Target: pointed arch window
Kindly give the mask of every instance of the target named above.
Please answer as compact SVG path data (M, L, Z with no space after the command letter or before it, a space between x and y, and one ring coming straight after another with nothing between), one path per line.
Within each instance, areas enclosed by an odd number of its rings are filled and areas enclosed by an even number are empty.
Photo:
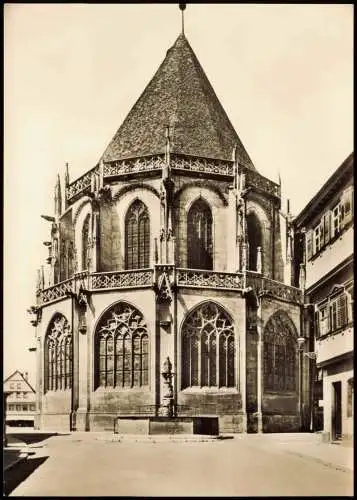
M88 214L83 224L82 233L82 271L88 270L89 266L89 245L90 223L90 215Z
M150 223L148 210L145 204L139 200L135 200L130 206L126 215L125 224L125 249L126 269L133 269L148 268L149 266L150 250Z
M194 310L186 319L182 328L182 388L193 387L235 387L235 344L234 329L232 321L228 314L220 307L214 303L206 303Z
M75 256L74 251L74 245L73 241L69 241L67 263L68 274L68 278L72 277L72 276L74 272L74 260Z
M258 271L258 247L262 248L262 234L260 222L255 214L252 212L247 215L247 226L248 250L248 269L254 271Z
M284 312L276 312L269 320L264 331L264 387L266 391L279 392L295 392L297 388L296 386L297 380L297 366L296 357L297 355L295 327L289 317Z
M136 308L124 302L120 302L108 311L101 320L96 330L96 387L115 387L122 388L143 387L149 385L149 353L148 344L149 338L146 324L142 315Z
M187 257L188 267L192 269L205 269L209 270L213 269L212 235L212 215L211 210L207 203L202 199L198 199L191 207L188 214L187 225L188 240Z
M45 391L54 390L63 390L72 388L72 336L69 324L66 318L60 314L56 314L49 325L45 341Z

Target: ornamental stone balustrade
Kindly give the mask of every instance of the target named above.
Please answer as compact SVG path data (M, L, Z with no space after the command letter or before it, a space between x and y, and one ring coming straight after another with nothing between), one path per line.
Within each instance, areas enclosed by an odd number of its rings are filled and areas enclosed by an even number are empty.
M251 287L259 295L265 295L280 299L284 301L294 303L303 304L303 293L301 289L291 286L285 284L265 277L257 273L251 271L247 271L247 287Z
M245 287L244 273L234 273L178 268L174 266L158 266L153 269L141 269L112 272L78 273L70 279L39 291L37 295L37 304L42 306L77 294L80 289L90 292L107 289L150 288L156 289L160 276L166 273L169 279L170 286L174 284L176 288L192 288L211 289L243 291ZM246 286L251 287L257 294L270 296L284 301L301 304L303 303L303 297L302 290L267 278L255 272L247 271L246 276Z
M243 273L231 273L210 271L190 269L177 269L177 287L206 288L238 290L243 290Z
M197 173L222 177L227 178L233 178L234 174L234 162L225 160L202 158L177 154L170 154L170 168L178 173L183 172ZM129 174L139 174L143 172L160 172L165 166L165 155L161 154L138 158L132 158L103 163L103 177L108 181L125 176ZM249 188L280 198L280 186L266 178L257 172L240 164L239 168L245 175L246 188ZM70 203L76 200L80 196L89 193L91 188L91 180L93 175L98 175L100 166L96 166L66 187L66 201Z

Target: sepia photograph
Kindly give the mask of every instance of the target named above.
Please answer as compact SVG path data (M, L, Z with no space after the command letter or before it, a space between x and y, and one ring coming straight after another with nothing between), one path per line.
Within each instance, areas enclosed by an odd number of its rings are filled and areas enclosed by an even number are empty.
M4 3L4 79L3 496L56 497L214 497L319 496L354 497L354 408L354 278L353 3L322 4L26 3Z

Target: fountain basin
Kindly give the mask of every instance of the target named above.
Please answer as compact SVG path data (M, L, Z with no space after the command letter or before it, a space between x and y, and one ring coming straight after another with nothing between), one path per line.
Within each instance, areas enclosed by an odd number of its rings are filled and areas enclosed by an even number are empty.
M114 433L118 434L159 435L167 434L168 435L184 434L201 435L213 435L217 436L219 433L219 426L218 417L177 417L131 416L119 416L115 418L114 425Z

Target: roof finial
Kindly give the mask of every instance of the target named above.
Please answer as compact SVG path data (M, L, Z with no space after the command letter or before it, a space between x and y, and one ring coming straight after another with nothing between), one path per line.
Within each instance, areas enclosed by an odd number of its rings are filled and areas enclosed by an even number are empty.
M184 11L186 8L186 4L184 4L180 3L179 6L180 9L182 14L182 34L184 34Z

